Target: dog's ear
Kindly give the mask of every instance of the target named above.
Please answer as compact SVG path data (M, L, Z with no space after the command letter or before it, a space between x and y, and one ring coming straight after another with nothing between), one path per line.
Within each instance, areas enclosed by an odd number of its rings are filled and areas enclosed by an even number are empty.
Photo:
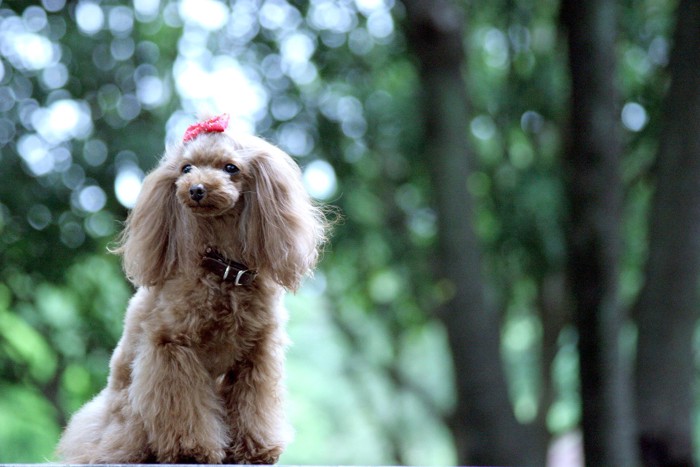
M183 234L182 224L184 215L175 196L175 188L176 172L164 161L145 178L135 206L129 214L117 248L112 251L123 255L123 266L128 279L135 285L140 286L161 284L178 268L178 247L183 243L179 237Z
M304 276L312 271L318 259L319 249L325 239L326 222L323 213L313 202L303 186L300 169L289 156L277 148L271 146L253 154L248 165L249 190L245 194L245 205L241 220L239 236L244 240L244 255L247 261L261 272L268 272L276 282L290 290L295 290Z

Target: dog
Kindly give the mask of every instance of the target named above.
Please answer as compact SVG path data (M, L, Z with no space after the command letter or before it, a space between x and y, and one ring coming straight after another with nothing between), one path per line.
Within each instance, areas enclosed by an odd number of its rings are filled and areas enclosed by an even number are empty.
M135 206L128 216L115 251L123 256L124 272L137 289L127 307L123 334L111 358L107 387L72 416L57 446L57 456L67 463L202 463L275 464L293 434L284 414L284 355L288 340L285 330L286 312L282 304L284 290L296 290L303 278L314 270L329 226L323 211L304 190L299 167L285 152L255 136L234 134L229 128L226 114L189 127L182 142L168 148L156 168L145 178Z

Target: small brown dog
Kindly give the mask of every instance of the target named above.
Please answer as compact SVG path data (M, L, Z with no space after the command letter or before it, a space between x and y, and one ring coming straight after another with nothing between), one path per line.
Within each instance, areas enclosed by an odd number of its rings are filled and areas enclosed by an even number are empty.
M119 248L128 278L139 288L127 308L123 335L111 358L108 386L73 416L58 445L58 454L66 463L275 463L292 435L283 411L284 350L288 342L284 328L286 314L281 301L284 289L296 289L302 278L314 268L325 236L326 220L304 190L298 166L282 151L254 136L238 137L227 130L227 115L189 127L182 143L168 150L155 170L146 177L136 205L128 217Z

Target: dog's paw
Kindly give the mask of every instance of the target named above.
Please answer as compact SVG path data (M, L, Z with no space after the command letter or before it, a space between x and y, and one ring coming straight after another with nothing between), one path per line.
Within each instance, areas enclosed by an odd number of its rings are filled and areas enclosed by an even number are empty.
M213 450L208 450L200 448L194 448L192 449L183 449L173 453L157 455L157 462L167 464L220 464L224 461L225 453L223 449Z
M226 456L222 462L226 464L276 464L283 451L283 446L276 445L266 446L256 440L247 437L238 440L231 445L226 451Z
M151 449L155 452L158 463L176 464L180 463L213 464L221 464L226 454L225 448L230 444L230 438L225 427L214 418L207 421L191 421L187 423L174 423L166 429L159 431L149 442Z
M197 437L190 434L181 433L179 436L170 436L167 443L162 443L156 453L157 463L174 464L221 464L226 454L224 447L226 442L217 442L213 439L206 437Z

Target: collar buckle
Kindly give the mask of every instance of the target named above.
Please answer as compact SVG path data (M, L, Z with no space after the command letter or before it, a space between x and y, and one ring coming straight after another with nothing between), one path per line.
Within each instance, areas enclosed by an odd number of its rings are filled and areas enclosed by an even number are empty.
M235 286L239 286L243 284L240 281L243 276L249 270L239 270L237 274L234 283Z

